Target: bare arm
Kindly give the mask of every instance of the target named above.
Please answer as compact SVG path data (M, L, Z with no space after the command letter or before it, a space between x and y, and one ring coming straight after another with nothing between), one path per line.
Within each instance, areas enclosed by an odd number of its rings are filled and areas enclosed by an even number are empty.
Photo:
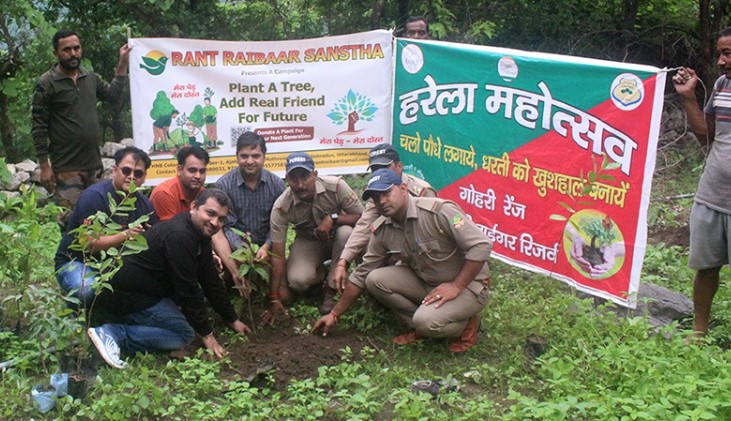
M686 113L689 128L695 135L702 146L709 145L714 141L715 127L715 120L711 117L706 115L698 103L695 93L699 78L693 69L685 68L681 68L672 79L676 91L681 98L684 109Z

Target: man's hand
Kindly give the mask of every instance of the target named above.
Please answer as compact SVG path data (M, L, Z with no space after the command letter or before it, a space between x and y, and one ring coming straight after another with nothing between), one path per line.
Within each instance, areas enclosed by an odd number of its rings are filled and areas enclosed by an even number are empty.
M318 240L322 241L326 241L330 239L332 231L334 227L334 222L332 218L327 214L322 220L315 230L315 235Z
M244 334L245 335L251 333L251 329L245 324L239 320L238 319L236 320L230 324L230 327L235 331L240 334Z
M122 65L127 66L129 61L129 54L133 47L128 44L125 44L119 48L119 64Z
M680 96L693 99L695 102L695 92L698 80L696 72L692 69L683 67L673 76L672 80L676 91Z
M215 338L212 333L202 337L202 340L207 349L213 351L217 358L221 358L229 354L220 344L219 344Z
M312 333L316 333L322 329L322 335L324 338L328 334L331 327L335 325L337 321L337 318L332 312L328 314L323 316L318 320L314 326L311 331Z
M254 262L261 262L267 260L269 256L269 252L270 246L266 243L260 247L255 256Z
M345 289L346 283L347 274L347 270L345 265L341 264L345 260L339 260L337 264L333 273L333 280L337 291L341 292Z
M273 325L276 320L278 315L281 314L288 318L289 314L288 312L284 307L280 300L275 300L270 304L270 308L262 313L261 318L263 324L268 325Z
M54 194L56 190L56 181L55 176L52 169L47 161L46 161L40 165L41 172L40 177L41 184L45 187L49 194Z
M212 255L214 262L215 267L218 272L222 272L223 270L223 263L220 257L214 252Z
M459 287L450 282L446 283L443 283L438 286L428 293L421 303L424 305L431 305L432 303L436 303L435 308L439 308L443 304L456 298L462 291Z

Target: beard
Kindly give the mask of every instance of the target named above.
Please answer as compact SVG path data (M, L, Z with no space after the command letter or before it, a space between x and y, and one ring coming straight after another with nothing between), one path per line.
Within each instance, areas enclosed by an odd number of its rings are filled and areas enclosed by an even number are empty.
M71 59L63 60L59 60L59 64L63 69L71 71L76 70L79 68L80 64L80 58L69 58Z

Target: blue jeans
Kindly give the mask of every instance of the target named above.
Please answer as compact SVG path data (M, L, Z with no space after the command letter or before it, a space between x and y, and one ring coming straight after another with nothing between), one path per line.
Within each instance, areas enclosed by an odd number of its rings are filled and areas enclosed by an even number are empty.
M101 326L105 331L113 337L119 346L122 353L130 355L139 352L146 352L160 350L174 350L183 348L192 342L195 336L195 331L189 324L175 302L169 298L164 298L156 304L144 310L115 319L116 323L106 323Z
M95 293L93 286L97 276L96 272L89 268L81 262L75 261L70 261L62 266L56 273L56 278L64 293L68 294L70 291L74 290L71 296L79 300L83 306L88 308L94 299ZM69 302L69 307L76 309L76 306Z

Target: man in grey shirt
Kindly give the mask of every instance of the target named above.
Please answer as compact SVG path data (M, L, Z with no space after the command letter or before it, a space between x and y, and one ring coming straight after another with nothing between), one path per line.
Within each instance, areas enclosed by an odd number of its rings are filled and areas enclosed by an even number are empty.
M712 95L703 111L699 105L695 94L698 78L694 70L682 67L672 79L677 92L680 96L687 115L688 124L702 146L710 146L705 168L700 180L696 193L690 219L690 251L688 263L690 268L697 270L694 282L694 330L696 335L702 336L708 333L712 300L719 286L719 269L731 261L731 252L728 241L731 236L731 26L720 33L717 43L718 59L717 63L723 75L716 81Z

